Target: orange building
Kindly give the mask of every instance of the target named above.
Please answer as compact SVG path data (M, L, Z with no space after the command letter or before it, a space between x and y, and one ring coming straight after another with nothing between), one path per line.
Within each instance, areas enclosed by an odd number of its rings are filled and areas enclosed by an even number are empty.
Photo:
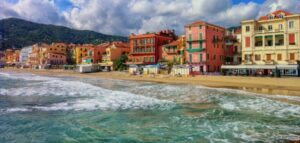
M113 64L114 66L114 61L121 57L123 55L128 55L130 50L130 46L129 43L117 42L112 42L105 50L105 51L102 56L102 61L101 66L107 67L112 70Z
M166 45L162 46L162 53L163 61L168 62L175 64L184 64L185 58L185 45L186 39L185 41L185 36L180 36L177 40L170 43Z
M5 51L5 60L7 65L14 65L19 63L19 60L20 50L8 49Z
M96 64L101 63L102 59L102 55L105 51L105 50L109 45L109 43L103 43L105 44L96 45L96 46L91 44L87 44L76 46L75 52L76 58L76 64Z
M134 34L129 37L130 41L130 47L129 60L126 64L133 65L143 65L154 64L158 63L158 61L162 59L162 50L161 46L169 43L176 39L176 35L175 34L173 29L173 31L169 30L162 30L162 31L155 33L150 33L138 35L134 35Z

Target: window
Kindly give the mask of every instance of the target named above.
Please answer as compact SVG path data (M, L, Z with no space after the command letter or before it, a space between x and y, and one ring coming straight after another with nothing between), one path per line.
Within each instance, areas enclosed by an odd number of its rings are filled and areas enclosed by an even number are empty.
M207 52L207 56L206 59L209 60L209 54Z
M260 61L261 59L261 55L255 55L255 61Z
M280 61L282 60L282 54L277 54L277 60Z
M202 29L202 25L199 25L199 29Z
M289 45L295 45L295 34L289 34Z
M192 41L192 34L189 34L189 41Z
M192 62L192 54L189 54L189 61Z
M268 30L270 31L274 30L273 29L272 25L268 25Z
M270 54L266 54L266 59L267 61L271 61L272 59L272 55Z
M275 35L275 45L278 46L283 46L284 44L284 35Z
M283 30L283 25L281 24L279 24L279 30Z
M262 31L263 30L263 26L259 26L259 31Z
M190 27L189 25L189 31L193 30L192 29L191 25Z
M294 27L294 21L289 21L289 29L293 29Z
M250 26L246 26L246 32L249 32L250 30Z
M246 41L245 39L246 43L246 47L250 47L250 37L246 37Z
M261 36L256 36L255 39L255 47L261 47L263 44L263 37Z
M273 35L268 35L266 36L265 37L265 46L273 46Z
M213 59L216 60L216 55L215 56L214 54Z
M290 60L295 60L295 53L290 53Z

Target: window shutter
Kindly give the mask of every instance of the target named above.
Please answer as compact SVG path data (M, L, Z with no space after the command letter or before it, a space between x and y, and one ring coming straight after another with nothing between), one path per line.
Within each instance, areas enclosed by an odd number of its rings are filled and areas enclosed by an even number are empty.
M295 34L289 34L289 43L291 44L295 44Z
M250 47L250 37L246 37L246 47Z

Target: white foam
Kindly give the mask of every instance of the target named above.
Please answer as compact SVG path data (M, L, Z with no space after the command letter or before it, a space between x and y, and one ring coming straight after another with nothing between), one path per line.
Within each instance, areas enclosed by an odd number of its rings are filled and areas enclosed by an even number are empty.
M150 97L147 97L122 91L115 91L103 88L86 83L78 81L69 81L63 80L56 78L47 78L39 76L35 77L34 75L25 76L21 73L21 78L26 79L40 79L45 80L42 82L25 84L23 87L18 87L6 89L0 88L0 95L5 96L54 96L81 97L81 98L71 99L67 101L62 103L58 103L48 106L41 106L29 107L26 109L31 109L48 111L63 110L109 110L142 109L169 109L174 107L175 103L165 100L161 100Z
M263 114L269 115L273 115L279 117L285 117L289 116L298 117L300 118L300 106L294 105L273 100L261 97L258 97L256 98L233 100L228 99L221 102L220 103L220 107L224 108L225 109L234 111L251 112L257 112Z

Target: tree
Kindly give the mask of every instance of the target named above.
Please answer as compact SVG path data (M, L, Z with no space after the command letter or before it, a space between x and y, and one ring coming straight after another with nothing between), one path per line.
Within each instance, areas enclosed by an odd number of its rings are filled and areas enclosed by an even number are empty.
M123 55L117 59L114 63L114 70L116 70L121 71L126 69L128 67L124 64L127 62L128 58L128 56L127 55Z

